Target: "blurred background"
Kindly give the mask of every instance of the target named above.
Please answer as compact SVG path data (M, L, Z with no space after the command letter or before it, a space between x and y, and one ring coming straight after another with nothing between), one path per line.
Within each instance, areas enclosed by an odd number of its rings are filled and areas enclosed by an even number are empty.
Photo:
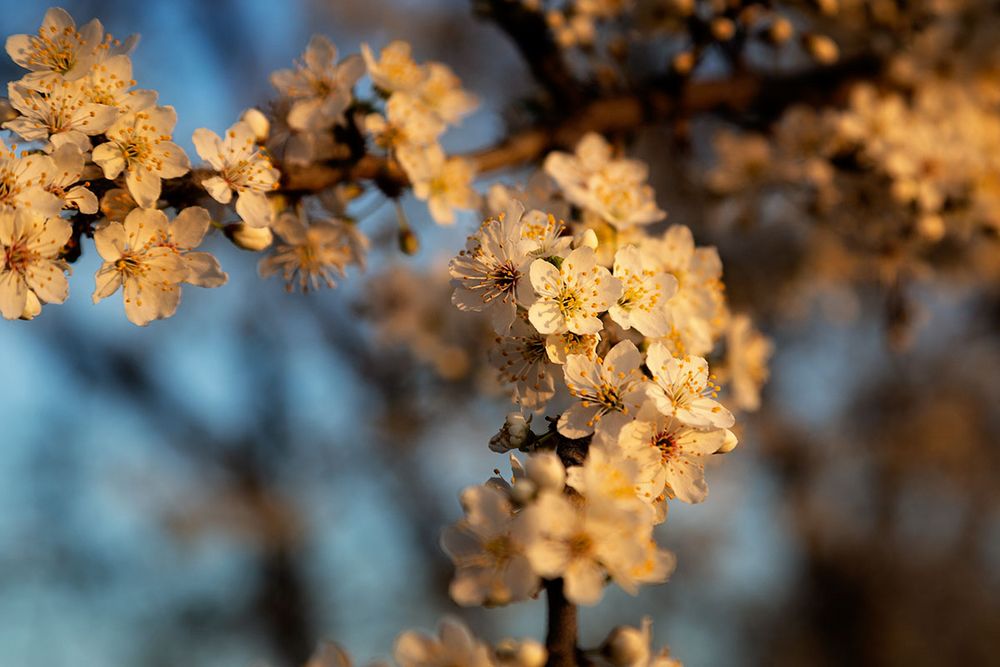
M451 310L442 268L477 222L471 214L452 229L434 228L421 204L405 203L423 246L416 258L402 258L394 248L394 212L386 205L365 224L377 243L366 273L352 273L336 290L299 296L256 276L256 257L214 237L208 243L232 278L221 290L186 289L177 316L141 330L126 321L117 298L90 305L96 253L85 251L71 278L71 299L32 322L5 322L0 331L6 364L0 388L0 590L0 665L38 667L130 665L203 667L294 666L302 663L320 638L338 640L361 662L389 656L396 633L411 627L432 629L444 613L459 613L484 638L543 635L545 606L539 601L496 610L459 610L446 596L452 567L437 545L439 529L459 516L458 491L509 466L485 447L510 407L487 374L480 322ZM632 598L612 586L602 604L581 612L583 643L596 645L611 626L654 617L656 639L687 665L1000 665L1000 290L996 281L926 280L909 289L906 346L892 345L886 293L875 281L837 281L839 256L822 267L803 260L807 234L795 221L752 226L715 225L686 163L661 146L671 138L652 129L639 134L634 152L651 163L652 182L671 221L691 226L699 243L719 245L733 310L750 312L776 348L761 412L744 418L740 449L707 472L712 494L702 506L674 505L660 540L680 556L673 581ZM529 73L502 32L474 18L465 0L105 1L62 1L79 23L97 16L115 36L143 35L133 59L136 80L178 110L177 140L193 155L193 129L225 130L243 110L273 97L267 75L298 57L313 32L328 34L344 54L399 38L412 42L417 60L445 60L481 99L481 110L445 138L447 150L472 150L502 138L509 107L533 88ZM3 34L33 32L48 4L2 0ZM21 75L5 58L0 72L6 82Z

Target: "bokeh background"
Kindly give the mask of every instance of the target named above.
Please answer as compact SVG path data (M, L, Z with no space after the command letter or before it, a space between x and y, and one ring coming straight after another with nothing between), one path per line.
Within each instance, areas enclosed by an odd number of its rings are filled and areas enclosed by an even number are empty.
M542 636L545 606L539 601L493 610L458 610L446 595L451 566L437 545L439 529L459 516L457 492L509 466L485 447L510 405L484 379L476 322L451 317L441 266L476 223L470 215L452 229L435 229L420 204L405 206L423 244L418 257L403 259L393 247L394 212L386 205L365 224L377 242L369 267L332 291L294 296L256 276L256 257L217 238L208 241L232 279L220 290L187 289L177 316L141 330L126 322L118 299L90 304L95 255L85 251L71 278L71 299L33 321L0 325L4 364L0 394L0 665L39 667L298 665L321 638L341 641L360 662L389 656L395 634L409 627L432 629L442 614L459 613L483 637ZM679 554L674 580L632 598L612 587L601 606L582 610L582 639L596 645L611 626L653 616L657 638L689 667L724 665L1000 665L1000 450L1000 290L939 279L916 286L907 347L892 346L886 329L886 292L875 284L823 281L798 259L806 230L788 224L739 228L711 225L683 163L661 148L665 138L654 130L640 134L635 151L651 163L654 184L672 221L691 225L699 242L719 245L735 310L749 310L777 346L762 412L744 419L741 448L708 471L711 494L702 506L674 506L661 541ZM221 132L246 108L271 98L268 74L296 59L313 32L327 33L344 54L399 38L412 42L417 58L445 60L482 100L481 110L445 138L447 150L480 148L502 136L507 111L533 84L505 35L474 18L464 0L226 0L62 1L79 22L98 16L115 36L142 33L134 59L136 79L178 110L177 140L194 156L190 132L202 126ZM47 3L1 1L3 34L35 31ZM5 82L21 74L6 60L0 68ZM413 270L428 272L414 290Z

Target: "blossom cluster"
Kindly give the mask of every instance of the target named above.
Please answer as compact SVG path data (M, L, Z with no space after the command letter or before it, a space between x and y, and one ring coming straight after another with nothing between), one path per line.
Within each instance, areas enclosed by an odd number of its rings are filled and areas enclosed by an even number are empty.
M210 225L208 212L200 207L179 208L173 222L156 205L164 179L182 176L190 170L188 156L171 138L177 115L171 106L159 106L155 91L136 89L129 52L135 40L118 43L96 18L80 28L63 9L49 9L37 33L13 35L6 42L7 54L28 73L8 85L9 102L17 115L2 125L33 147L19 152L16 145L0 148L0 246L4 249L0 266L0 313L7 319L36 317L45 303L61 303L68 297L68 252L80 241L73 228L86 220L102 260L92 298L96 302L122 289L127 317L139 326L175 313L183 283L215 288L228 279L212 255L195 251ZM126 200L130 203L123 207L112 204Z
M439 667L443 665L455 665L463 667L544 667L549 654L542 644L532 639L504 639L491 646L477 638L458 618L446 617L440 622L436 636L410 630L401 633L396 640L393 653L394 662L400 667ZM666 648L656 651L651 648L652 636L652 622L647 616L639 627L623 626L614 627L599 647L588 652L587 660L596 667L682 667L680 662L672 657ZM317 649L305 667L352 667L353 661L345 649L334 643L323 643Z
M476 208L479 198L472 186L474 171L468 160L446 156L438 140L443 132L475 108L477 99L463 90L453 70L441 63L416 64L406 43L392 42L377 55L365 44L361 54L338 60L337 48L322 35L313 38L296 66L273 73L271 80L279 94L268 114L251 107L221 135L207 128L196 129L191 140L205 166L193 169L188 156L172 135L178 117L172 106L159 105L156 91L136 88L129 54L137 40L116 41L96 18L80 27L65 10L48 9L37 33L13 35L6 42L7 54L28 73L9 85L2 127L26 143L0 146L0 243L5 251L0 271L0 314L7 318L34 318L44 303L61 303L67 298L69 265L80 254L84 237L90 237L103 260L93 297L96 302L122 288L127 318L140 326L175 313L182 283L216 287L227 279L212 255L192 252L207 231L217 227L240 248L258 252L272 249L259 263L261 276L280 275L290 289L332 286L349 265L363 266L368 242L347 207L368 189L357 179L282 192L283 171L319 163L353 165L366 155L397 166L438 223L452 223L456 210ZM374 98L365 98L355 88L366 72L372 80ZM380 197L400 197L376 183L371 189ZM194 220L202 235L192 234Z
M667 215L656 204L644 163L617 156L603 136L584 135L573 154L554 152L545 159L545 176L522 193L498 185L491 193L491 205L504 210L485 220L450 266L455 288L452 301L459 309L487 313L497 337L492 357L519 407L489 445L496 452L518 449L529 455L523 463L511 454L512 481L497 479L465 489L461 498L466 517L444 532L441 544L457 565L451 595L460 605L505 604L533 597L548 581L561 579L571 603L598 603L609 579L633 594L641 585L666 581L674 567L674 555L656 545L652 529L666 519L668 500L699 503L708 495L703 472L708 457L735 448L734 414L718 400L720 388L706 358L732 322L738 327L729 351L756 357L729 364L743 407L754 407L769 346L746 344L748 320L728 315L719 261L715 248L697 248L689 228L676 224L654 234L648 230ZM563 408L544 434L531 432L532 413ZM547 210L571 214L568 223Z

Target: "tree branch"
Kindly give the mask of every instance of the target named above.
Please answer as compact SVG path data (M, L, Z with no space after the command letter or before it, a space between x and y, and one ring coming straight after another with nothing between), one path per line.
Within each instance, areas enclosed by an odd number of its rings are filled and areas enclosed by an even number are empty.
M689 81L678 90L657 81L634 94L598 99L558 122L544 124L515 132L499 144L461 156L471 161L478 173L487 173L529 164L538 160L551 149L571 149L586 132L610 133L633 131L643 126L709 112L737 114L745 121L758 126L774 120L789 105L799 102L821 105L842 96L845 84L877 74L881 69L881 62L872 56L862 56L834 66L814 69L798 74L773 77L745 74L721 80ZM398 189L409 185L405 173L394 160L368 155L353 164L316 164L299 167L289 166L282 169L283 177L282 190L293 193L314 192L342 182L370 180L388 182Z
M553 580L545 580L544 584L547 598L547 625L546 648L548 652L547 667L577 667L577 607L569 602L564 595L562 578Z

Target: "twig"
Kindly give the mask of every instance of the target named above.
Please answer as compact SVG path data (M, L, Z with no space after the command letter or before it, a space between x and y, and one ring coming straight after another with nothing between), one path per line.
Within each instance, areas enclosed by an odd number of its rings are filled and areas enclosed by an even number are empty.
M566 599L563 589L563 579L545 580L545 588L548 608L546 646L548 653L547 667L577 667L577 607Z

